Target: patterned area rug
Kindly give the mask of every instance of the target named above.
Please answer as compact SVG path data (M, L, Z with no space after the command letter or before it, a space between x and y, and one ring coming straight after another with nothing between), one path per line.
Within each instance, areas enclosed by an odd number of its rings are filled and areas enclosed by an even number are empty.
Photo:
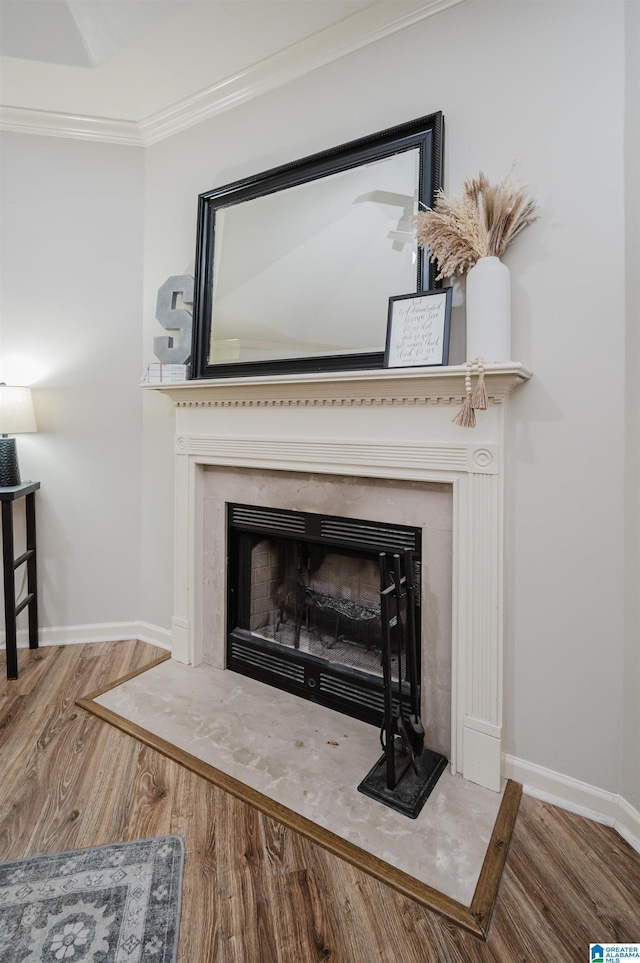
M122 843L48 856L41 856L0 864L0 958L3 963L134 963L175 963L177 950L184 852L183 839L177 835L146 840Z

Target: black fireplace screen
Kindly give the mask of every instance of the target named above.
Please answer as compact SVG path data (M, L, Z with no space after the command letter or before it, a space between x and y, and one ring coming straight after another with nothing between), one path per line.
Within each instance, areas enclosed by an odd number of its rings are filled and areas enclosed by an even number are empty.
M421 529L347 518L232 504L228 506L228 534L229 538L227 667L377 725L382 725L383 707L380 590L380 555L398 553L412 560L415 585L420 586ZM392 669L395 679L405 679L404 655L400 645L400 656L395 656ZM416 636L419 640L419 591L416 600Z

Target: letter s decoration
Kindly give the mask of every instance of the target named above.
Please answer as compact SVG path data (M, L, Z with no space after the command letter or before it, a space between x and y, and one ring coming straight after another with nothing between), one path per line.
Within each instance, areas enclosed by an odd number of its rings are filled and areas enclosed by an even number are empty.
M181 293L184 304L192 304L194 296L194 277L187 275L169 277L158 290L156 313L156 318L165 329L179 332L178 344L174 346L174 337L154 337L154 353L160 362L170 364L189 364L191 352L192 312L183 307L176 308L177 295Z

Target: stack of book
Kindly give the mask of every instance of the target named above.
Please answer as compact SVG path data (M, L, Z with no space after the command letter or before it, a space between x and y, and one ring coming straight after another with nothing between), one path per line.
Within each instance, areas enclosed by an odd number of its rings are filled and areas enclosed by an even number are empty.
M183 382L189 379L189 365L181 364L170 364L157 362L149 364L144 372L141 379L142 383L154 384Z

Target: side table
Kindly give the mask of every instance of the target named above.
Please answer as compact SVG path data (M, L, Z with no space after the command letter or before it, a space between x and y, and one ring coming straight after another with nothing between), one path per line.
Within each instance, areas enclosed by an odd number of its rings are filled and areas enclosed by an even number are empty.
M38 649L37 579L36 556L36 538L35 493L40 487L40 482L29 481L10 487L0 487L0 500L2 507L2 536L6 650L7 679L18 679L17 646L17 617L24 608L28 606L29 649ZM26 552L14 559L14 539L13 508L14 502L25 496L26 524ZM21 602L16 605L15 572L25 562L27 566L27 593Z

